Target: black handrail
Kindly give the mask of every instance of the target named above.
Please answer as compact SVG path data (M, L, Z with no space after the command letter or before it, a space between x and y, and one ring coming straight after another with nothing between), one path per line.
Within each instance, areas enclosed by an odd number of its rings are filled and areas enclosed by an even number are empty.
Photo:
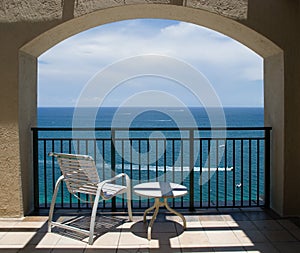
M150 131L154 130L159 131L176 131L181 130L179 131L194 130L208 131L212 130L217 131L222 131L226 130L228 131L235 130L252 131L261 130L263 131L268 130L272 130L272 127L264 126L266 127L179 127L181 128L173 127L131 127L127 128L125 127L97 127L93 128L91 127L74 127L76 128L68 127L32 127L31 130L34 131L109 131L113 130L118 131Z

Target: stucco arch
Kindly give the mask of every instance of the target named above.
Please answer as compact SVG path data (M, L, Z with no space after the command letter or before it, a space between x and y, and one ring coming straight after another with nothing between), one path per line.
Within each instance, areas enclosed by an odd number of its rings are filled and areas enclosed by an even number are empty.
M20 141L20 149L24 213L29 212L33 206L33 182L28 179L33 177L32 172L32 151L28 153L28 147L31 147L30 126L36 125L37 89L37 57L50 48L61 41L75 34L93 27L112 22L129 19L144 18L154 18L171 19L194 23L214 30L222 33L240 42L248 47L264 58L265 121L266 125L271 125L273 128L272 172L271 205L277 212L282 213L283 203L283 157L284 152L283 148L284 118L284 92L283 51L270 40L243 24L239 22L207 11L179 6L163 4L156 5L150 4L141 4L137 5L128 5L105 9L96 11L62 23L38 36L22 47L19 51L19 119Z
M28 54L34 57L38 57L42 53L61 41L71 36L91 28L108 23L127 19L148 18L170 19L188 22L206 27L222 33L240 42L250 48L258 54L265 58L278 53L282 50L281 49L265 37L241 23L232 19L213 13L204 10L172 5L164 4L155 5L151 4L139 4L135 5L127 5L95 11L93 12L65 22L45 32L23 46L20 51Z

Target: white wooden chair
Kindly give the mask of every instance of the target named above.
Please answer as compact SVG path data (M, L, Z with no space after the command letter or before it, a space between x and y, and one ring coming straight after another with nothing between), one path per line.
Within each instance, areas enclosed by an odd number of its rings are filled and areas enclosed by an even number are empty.
M126 193L127 195L127 204L129 219L132 222L131 195L131 185L130 178L124 173L119 174L111 179L100 181L96 167L93 159L91 156L74 154L56 153L51 152L48 156L53 156L57 158L62 174L56 182L51 204L49 213L48 228L48 232L51 232L51 228L55 226L81 233L89 236L89 244L93 244L94 231L96 214L100 197L104 200L110 199L116 195ZM90 223L90 229L89 231L52 221L56 199L59 187L62 181L66 182L67 190L77 198L79 198L78 193L83 193L91 196L94 195L93 205ZM113 182L122 177L125 177L126 185L113 184Z

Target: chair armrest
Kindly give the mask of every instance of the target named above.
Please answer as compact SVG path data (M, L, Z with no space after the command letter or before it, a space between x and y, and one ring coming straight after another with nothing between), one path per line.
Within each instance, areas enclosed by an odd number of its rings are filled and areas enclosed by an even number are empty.
M117 175L112 178L105 180L106 181L112 182L117 180L118 179L122 177L127 177L125 178L129 177L128 178L130 177L128 175L124 173L121 173Z
M111 178L100 182L98 185L101 185L101 189L103 185L107 183L109 183L115 181L120 178L123 177L125 177L126 182L126 186L129 187L131 186L131 181L129 177L126 173L121 173Z

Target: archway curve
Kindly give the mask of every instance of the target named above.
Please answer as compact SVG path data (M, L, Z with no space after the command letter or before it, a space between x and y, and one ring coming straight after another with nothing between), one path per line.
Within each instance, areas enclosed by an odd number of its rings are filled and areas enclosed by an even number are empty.
M105 24L122 20L144 18L152 18L176 20L192 23L209 28L224 34L238 41L254 51L264 58L277 54L282 50L270 40L253 30L237 21L204 10L165 4L161 4L157 5L153 4L137 4L135 5L128 5L115 7L96 11L65 22L45 32L23 46L20 51L28 54L34 57L37 57L61 41L71 36L94 27Z
M278 213L282 213L283 207L283 196L284 178L283 174L284 160L284 89L283 51L280 48L267 38L254 30L239 22L204 10L166 4L135 4L104 9L96 11L62 23L51 29L41 34L20 48L19 53L19 116L20 150L23 196L23 207L24 213L29 213L33 207L33 182L28 182L29 178L33 178L32 165L32 150L28 152L32 145L30 127L36 125L37 109L37 58L44 52L63 40L71 36L91 28L108 23L124 20L142 18L154 18L176 20L192 23L209 28L222 33L238 41L254 51L264 58L264 83L265 105L265 124L273 127L272 163L271 194L271 205Z

